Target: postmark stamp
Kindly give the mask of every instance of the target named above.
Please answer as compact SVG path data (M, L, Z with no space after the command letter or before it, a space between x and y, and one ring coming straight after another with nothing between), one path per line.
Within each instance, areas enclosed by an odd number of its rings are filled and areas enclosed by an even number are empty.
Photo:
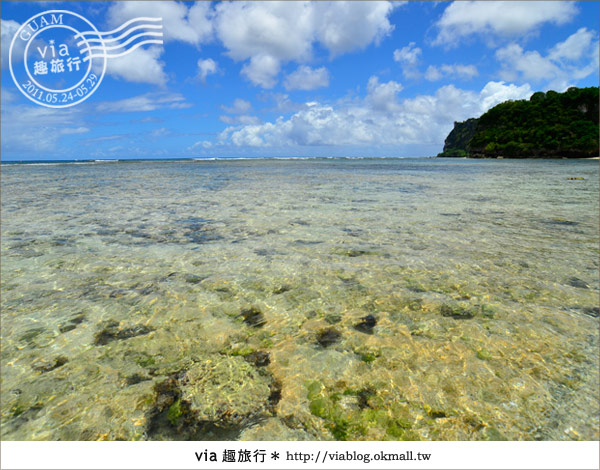
M92 95L99 87L105 75L108 60L123 56L146 44L162 44L162 18L139 17L132 19L115 29L102 33L86 18L76 13L66 10L50 10L35 15L22 24L13 37L9 53L9 64L12 77L18 89L29 99L35 103L50 108L65 108L81 103Z

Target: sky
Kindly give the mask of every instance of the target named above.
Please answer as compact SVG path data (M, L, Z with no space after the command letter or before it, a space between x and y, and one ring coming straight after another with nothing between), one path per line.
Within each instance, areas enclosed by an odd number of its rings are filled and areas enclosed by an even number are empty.
M388 156L407 157L433 156L440 152L454 122L478 116L502 101L529 98L534 91L563 91L572 86L598 86L598 60L599 1L469 2L335 2L35 2L1 1L1 160L256 157ZM118 58L108 58L105 75L92 96L76 105L57 109L45 107L28 100L16 86L9 70L9 50L14 34L30 17L49 10L68 10L84 17L102 32L110 31L137 17L162 17L163 44L145 44ZM22 66L23 51L14 50L14 67Z

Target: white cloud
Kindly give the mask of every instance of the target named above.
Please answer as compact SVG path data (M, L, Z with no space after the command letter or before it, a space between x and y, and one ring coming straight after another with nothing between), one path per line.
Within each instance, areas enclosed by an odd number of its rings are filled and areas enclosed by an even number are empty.
M521 36L534 31L545 23L564 24L570 21L578 11L573 1L545 1L527 2L505 1L455 1L446 8L442 16L436 25L439 29L439 33L435 39L434 44L456 45L462 38L475 34L490 36L512 37Z
M420 48L416 47L414 42L410 42L409 44L401 49L396 49L393 54L394 60L401 63L414 66L418 64L419 57L423 51Z
M535 51L529 51L525 52L521 46L512 42L507 46L496 51L496 58L503 63L505 68L502 73L503 78L510 80L515 80L522 76L524 80L530 80L537 82L549 77L555 76L560 73L559 68L549 60L541 56L539 52Z
M165 85L167 80L167 76L163 69L164 62L157 60L163 51L162 46L153 46L146 49L142 48L137 49L124 56L107 60L107 66L106 73L115 77L123 79L129 82L144 83L149 83L159 85Z
M178 93L148 93L143 95L116 101L102 102L97 104L96 109L99 112L140 112L151 111L163 108L176 109L187 108L192 105L187 103L184 96Z
M301 65L293 72L286 77L284 84L286 90L311 90L329 86L329 75L328 71L324 66L317 69L313 69L310 67L305 65Z
M250 102L239 98L234 100L232 107L222 106L221 107L224 111L231 114L242 114L246 113L251 110L252 106Z
M390 81L386 83L379 83L378 77L372 76L369 80L367 86L368 93L365 101L373 110L380 111L392 112L398 109L397 94L404 88L401 84L394 81Z
M115 2L111 4L108 13L110 27L116 27L135 17L161 17L163 26L164 41L177 40L197 45L208 40L212 37L212 27L210 2L196 2L188 9L184 3L169 1L132 1L128 2Z
M262 122L258 117L249 115L241 115L235 116L221 115L218 119L229 125L238 125L236 124L249 125L258 124Z
M1 48L1 68L7 68L9 64L9 52L11 43L14 35L21 26L18 22L11 20L4 20L0 20ZM13 52L15 59L13 59L13 66L17 59L18 58L22 58L24 51L23 41L18 41L17 43L19 47L16 46Z
M370 2L289 2L285 1L259 2L220 2L213 6L210 2L194 2L189 10L185 3L158 1L135 1L131 2L116 2L110 6L108 15L110 27L115 27L130 19L141 16L163 17L164 41L181 41L199 46L217 37L227 50L227 54L235 61L243 61L242 74L255 85L268 89L276 85L282 64L292 61L302 64L311 58L314 44L319 44L329 51L331 57L364 48L373 43L377 44L394 29L388 18L392 10L403 2L376 1ZM159 56L153 56L154 62L147 60L144 65L148 73L135 73L136 64L129 65L132 70L126 70L128 62L124 60L119 70L121 78L134 77L139 81L141 76L152 77L145 81L163 84L166 80L162 64L156 60ZM210 63L204 63L199 74L201 79L214 72ZM319 84L323 82L323 74L320 78Z
M218 70L218 65L213 59L209 58L207 59L199 59L197 63L198 69L198 76L202 82L206 82L206 77L211 74L215 74Z
M593 31L590 31L583 27L573 34L563 42L556 44L549 53L549 59L556 61L576 61L580 59L585 55L589 54L595 35Z
M236 98L232 106L221 106L221 109L230 114L234 114L234 116L223 115L219 116L219 120L229 125L238 125L240 124L245 125L258 124L262 121L257 117L246 114L252 109L251 103L242 99Z
M595 33L590 31L585 28L581 28L564 41L555 45L545 57L537 51L525 51L520 45L512 43L496 51L496 57L500 62L502 66L500 74L503 79L514 81L528 81L536 83L544 83L546 87L562 91L575 83L579 80L588 76L598 70L598 40L594 41Z
M415 47L415 42L410 42L409 44L401 49L396 49L393 54L394 60L402 65L403 73L406 78L415 78L419 76L419 73L417 69L419 62L419 57L423 51L419 47Z
M303 108L287 119L281 117L273 122L229 127L220 134L219 138L222 144L230 143L236 146L261 147L332 145L382 145L441 144L455 121L478 116L494 105L506 100L527 98L532 94L529 85L518 86L501 82L489 82L479 93L459 89L451 85L443 86L433 95L425 95L399 101L397 95L403 87L394 81L380 83L378 77L371 77L367 86L367 95L361 100L350 102L341 102L336 105L321 104L316 102L306 103Z
M243 66L242 70L242 74L246 76L252 83L267 89L273 88L277 82L276 76L278 75L280 68L280 61L277 59L267 54L260 54L252 57L249 63Z
M406 2L392 2L382 1L354 2L335 1L331 2L310 2L314 10L316 36L318 41L328 49L332 55L338 55L356 50L363 49L373 42L377 44L394 30L394 26L390 24L388 17L394 8Z
M310 4L303 2L241 2L218 3L216 7L217 14L215 24L216 33L228 51L228 55L234 60L239 61L262 55L268 55L278 60L302 60L310 57L313 28L313 9Z
M227 50L227 54L236 61L250 61L243 66L242 72L253 84L266 88L272 88L275 84L282 64L292 61L302 63L312 58L313 44L321 44L333 56L364 48L372 43L377 43L392 31L393 27L387 19L395 5L388 2L243 2L220 3L216 5L214 26L216 34Z
M425 78L429 81L437 81L443 78L443 74L438 67L431 65L427 68L427 69L425 73Z
M496 82L492 81L487 83L480 93L480 105L482 113L500 103L509 100L513 100L528 99L533 93L529 84L518 86L514 84L509 84L507 85L503 82Z
M456 64L452 65L444 64L439 67L431 65L428 67L425 73L425 78L430 81L436 81L442 79L444 76L466 80L470 79L478 75L478 69L473 65L468 65Z
M212 36L212 12L209 2L196 2L189 8L183 3L164 1L134 1L130 2L113 2L108 11L108 22L110 27L117 27L129 20L138 17L162 17L163 39L166 42L175 40L197 45L210 40ZM167 76L164 70L164 62L158 60L165 49L156 46L149 48L140 48L122 57L108 60L107 73L131 82L148 83L163 85L167 82Z
M196 33L197 42L207 42L211 40L213 36L213 17L214 13L209 2L199 1L193 3L188 13L188 21Z

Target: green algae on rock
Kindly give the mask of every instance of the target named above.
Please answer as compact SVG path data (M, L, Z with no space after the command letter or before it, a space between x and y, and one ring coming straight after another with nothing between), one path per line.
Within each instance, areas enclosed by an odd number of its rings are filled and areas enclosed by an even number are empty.
M148 334L155 329L145 325L140 325L129 327L121 327L117 321L109 321L104 327L104 328L97 333L94 340L94 345L105 345L112 341L126 339Z
M341 333L337 330L333 328L326 328L322 330L317 334L317 343L324 348L326 348L338 342L341 338Z
M249 325L258 328L264 326L266 320L263 313L258 308L253 306L243 309L240 315L242 316L244 322Z
M457 304L443 304L440 308L440 312L442 316L446 317L450 317L458 320L471 319L475 316L475 312L471 309L463 305Z
M368 436L377 437L382 440L421 440L420 436L412 430L414 420L407 405L396 405L392 407L386 407L384 402L373 386L367 386L359 390L347 389L340 393L336 393L317 381L307 384L307 396L311 413L316 417L324 420L325 426L336 440L362 440Z

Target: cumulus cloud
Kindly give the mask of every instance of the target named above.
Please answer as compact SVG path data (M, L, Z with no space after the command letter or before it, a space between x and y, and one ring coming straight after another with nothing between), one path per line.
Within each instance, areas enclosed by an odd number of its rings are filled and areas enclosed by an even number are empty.
M430 65L427 69L425 73L425 78L429 81L437 81L442 79L443 78L443 74L438 67Z
M503 78L510 80L516 80L521 76L526 80L530 80L538 82L547 77L555 76L560 73L559 68L548 59L541 56L538 51L524 51L520 45L512 43L507 46L496 51L496 58L503 63L505 68L502 72Z
M418 62L418 59L421 53L422 52L420 48L416 47L414 42L410 42L408 46L406 46L401 49L396 49L393 54L395 61L414 66L416 66Z
M489 81L479 94L481 110L479 114L481 114L499 103L509 100L513 100L528 99L533 93L529 84L518 86L514 84L506 84L503 82Z
M595 32L587 30L587 28L582 27L563 42L556 44L551 50L548 56L549 59L559 62L562 61L576 61L595 52L593 49L595 36ZM595 42L597 47L598 41Z
M336 105L313 102L307 103L302 108L287 119L281 117L273 122L229 127L219 135L220 143L230 143L236 146L260 147L334 145L379 145L442 144L454 121L480 115L492 106L508 99L528 98L532 93L529 85L518 86L501 82L489 82L479 93L459 89L452 85L443 86L433 95L423 95L410 99L398 100L398 93L403 89L399 83L392 81L382 83L374 76L369 79L366 96L358 101L341 102Z
M397 95L403 88L401 84L394 81L390 81L386 83L379 83L378 77L372 76L369 80L367 86L368 93L365 102L370 108L377 111L392 112L398 110Z
M311 58L314 46L318 44L329 52L331 57L364 48L373 43L377 44L394 29L388 18L392 10L403 2L376 1L372 2L276 2L221 2L214 4L207 2L194 2L189 8L184 2L150 1L114 2L108 10L108 22L110 27L115 27L135 17L144 16L163 17L164 41L179 41L199 46L218 38L227 51L227 55L235 61L244 62L241 73L254 85L267 89L272 88L277 82L282 65L289 62L303 63ZM148 77L146 82L163 84L166 80L162 63L158 60L159 54L146 54L142 64L122 60L119 69L111 68L109 73L134 81L140 81L142 76ZM216 64L204 61L199 67L201 80L214 71ZM325 76L321 73L314 78L317 84L323 83Z
M496 51L496 57L500 62L502 67L500 74L503 79L514 81L529 81L535 83L544 83L546 87L561 91L598 70L598 41L594 32L582 27L563 42L556 44L545 57L537 51L526 51L518 44L512 43Z
M415 42L410 42L409 44L401 49L396 49L393 54L394 60L402 65L403 74L407 78L415 78L419 76L419 73L417 69L419 62L419 57L423 51L419 47L415 47Z
M164 41L181 41L197 45L211 39L213 33L212 24L212 13L209 2L194 2L189 9L184 3L169 1L131 1L129 2L115 2L111 4L108 13L108 20L111 27L116 27L135 17L162 17Z
M456 64L452 65L444 64L439 67L431 65L428 67L425 73L425 78L429 81L437 81L445 77L457 78L467 80L472 78L478 75L478 69L473 65L468 65Z
M137 49L124 56L108 60L107 63L106 73L115 77L120 78L129 82L146 83L161 85L165 85L167 81L167 76L163 69L165 63L158 59L164 49L159 46L153 46L146 49L142 48Z
M206 59L199 59L197 63L198 69L198 76L201 81L205 82L208 75L214 74L218 71L218 67L217 62L210 58Z
M189 108L191 104L186 102L185 97L178 93L164 93L149 93L126 99L115 101L102 102L97 104L96 109L99 112L138 112L151 111L162 108L173 109Z
M293 72L286 77L284 84L286 90L311 90L329 86L329 75L328 71L324 66L317 69L313 69L305 65L300 66Z
M236 61L247 61L242 69L242 73L254 84L268 89L275 85L282 64L292 61L300 63L307 61L312 57L314 44L319 44L330 52L331 57L364 48L373 43L377 43L392 31L393 27L387 18L395 6L389 2L274 2L239 2L219 3L215 8L214 26L216 35L227 50L227 54Z
M228 51L228 55L233 59L239 61L262 55L269 55L279 60L300 60L309 58L311 51L311 38L313 31L313 9L310 4L303 2L229 2L216 5L215 29L218 36Z
M107 14L109 27L116 27L133 18L149 16L162 18L163 32L163 41L180 41L196 45L210 40L213 34L212 25L212 11L209 2L196 2L189 8L183 3L164 1L134 1L130 2L115 2L111 4ZM168 79L164 69L164 63L158 59L164 51L163 47L154 46L150 48L138 49L125 56L109 60L107 68L107 74L132 82L149 83L160 85L164 85Z
M277 82L277 76L280 70L280 61L276 58L268 54L260 54L252 57L249 63L243 66L241 73L247 77L252 83L267 89L273 88Z
M333 56L353 51L363 49L373 42L377 44L394 30L394 26L390 24L388 17L394 8L406 2L389 2L385 1L355 2L333 1L335 2L309 2L314 11L314 27L317 40L327 48Z
M476 34L487 36L504 37L512 37L521 36L536 30L545 23L564 24L570 21L578 11L573 1L549 1L531 2L497 1L493 2L483 1L455 1L447 7L436 25L439 30L433 44L456 45L465 37Z
M221 106L221 109L230 114L242 114L246 113L251 110L252 106L250 102L239 98L236 98L231 106Z

